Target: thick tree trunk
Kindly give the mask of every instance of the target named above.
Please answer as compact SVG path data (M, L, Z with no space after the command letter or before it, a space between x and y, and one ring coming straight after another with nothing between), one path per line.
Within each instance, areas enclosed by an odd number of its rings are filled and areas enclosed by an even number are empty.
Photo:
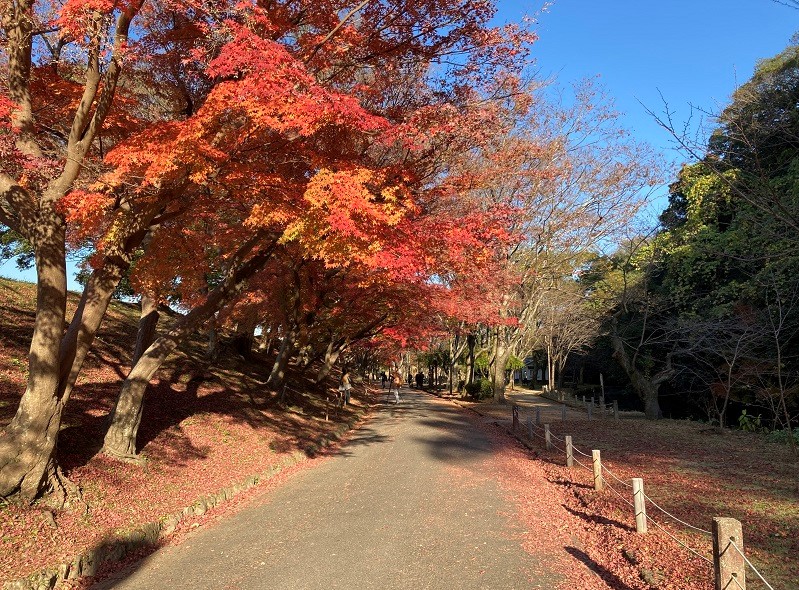
M494 361L493 372L494 401L498 403L505 403L505 378L507 363L510 356L510 351L502 341L501 337L497 337L495 341Z
M104 74L100 72L99 42L91 46L81 102L75 112L66 146L63 170L40 195L29 194L5 174L0 172L0 189L11 204L20 233L30 240L35 252L37 273L37 300L36 317L29 355L29 374L27 387L13 419L0 434L0 496L32 501L43 491L63 486L55 460L55 453L62 412L107 304L88 296L91 286L84 291L84 297L69 330L64 334L66 298L65 223L56 210L57 203L71 188L81 169L83 161L112 104L122 62L120 52L126 44L129 25L142 4L133 2L118 14L115 30L113 49ZM34 13L33 2L17 2L4 9L3 29L8 41L7 79L10 96L17 105L12 121L18 137L17 145L23 152L35 157L41 155L34 133L35 120L31 106L30 82ZM99 26L92 35L97 42L101 34ZM104 83L98 99L101 77Z
M281 345L269 377L266 385L274 390L281 388L284 382L289 361L295 350L295 340L297 336L295 328L285 335L281 343Z
M658 395L659 386L646 381L639 386L643 392L643 398L645 409L645 415L648 420L658 420L663 418L663 414L659 402L659 393Z
M136 342L131 365L133 366L138 362L142 355L152 344L154 340L159 319L158 304L157 300L144 293L141 298L141 313L139 322Z
M122 268L110 262L92 272L70 326L62 337L66 297L66 271L62 243L38 242L37 267L38 272L37 319L30 352L29 383L14 419L7 427L0 450L0 465L4 463L5 451L19 454L13 461L19 470L25 471L23 464L28 463L33 467L26 483L8 481L0 484L0 495L9 496L9 487L17 488L23 500L30 501L41 491L60 488L61 482L55 479L57 471L54 458L63 407L67 402L122 273ZM59 221L55 221L54 241L63 240L63 230ZM19 438L37 440L35 452ZM42 476L37 492L33 480ZM0 466L0 483L4 478L3 470ZM52 361L54 351L58 361ZM25 452L19 453L20 448L26 448Z
M14 417L0 435L0 497L18 496L29 503L50 485L56 472L55 451L63 406L59 385L61 371L59 361L66 309L66 272L64 250L64 225L53 208L40 212L40 223L35 237L36 263L38 276L35 326L29 353L29 371L27 387Z
M22 499L31 501L39 492L33 492L33 479L43 477L38 485L39 491L58 490L62 485L54 458L62 411L69 399L75 383L121 277L127 266L127 260L120 256L108 260L91 274L70 325L61 338L65 311L60 311L66 300L66 272L63 241L63 227L58 220L51 223L58 229L53 230L53 242L42 240L37 243L37 269L39 273L37 303L37 321L31 346L28 389L21 400L18 415L7 427L0 449L0 495L7 496L18 490ZM6 452L17 454L17 458L10 460L25 472L24 463L36 465L26 483L11 483L17 476L12 476L5 482L4 467ZM19 438L37 440L35 452ZM57 350L57 363L51 363L52 350ZM20 453L20 445L29 449ZM40 309L43 315L40 321Z
M144 394L150 380L166 359L175 349L183 337L190 332L190 326L184 326L183 329L174 330L167 335L159 337L142 355L123 383L118 399L110 417L110 425L104 440L103 453L120 458L133 458L136 454L136 438L142 415Z
M331 341L326 348L323 363L318 372L315 379L315 383L321 383L329 374L340 355L346 346L346 343L342 343L341 341Z

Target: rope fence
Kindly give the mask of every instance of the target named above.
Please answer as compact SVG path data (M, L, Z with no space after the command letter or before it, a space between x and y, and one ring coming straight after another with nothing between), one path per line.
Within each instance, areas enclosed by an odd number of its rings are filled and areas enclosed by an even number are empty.
M741 523L734 518L714 517L711 531L691 524L681 519L662 507L644 492L642 478L632 478L630 483L602 464L600 450L593 450L588 454L573 444L572 436L565 434L563 439L552 433L548 423L541 424L540 408L536 408L535 421L528 414L527 421L527 433L530 440L537 438L544 441L548 450L556 450L565 455L567 468L575 464L593 473L595 490L599 492L606 487L634 511L637 534L647 533L647 524L650 523L688 552L713 566L716 590L727 590L733 588L746 588L746 575L747 567L770 590L775 590L744 554ZM712 538L712 559L691 547L645 512L648 504L671 520L692 531ZM633 502L606 479L606 475L616 482L632 490ZM514 434L519 426L519 406L514 404L512 409ZM592 466L587 465L576 456L592 459ZM565 443L565 448L555 444L553 440ZM605 411L608 407L603 400L600 406ZM613 407L617 417L618 405L614 402ZM566 414L564 404L562 414L564 421ZM594 402L592 397L591 404L588 408L593 408ZM587 403L584 396L582 402Z
M549 390L547 385L544 385L543 389L545 397L562 403L562 410L563 420L565 420L567 404L572 409L583 407L590 421L593 417L595 410L603 415L612 414L615 421L620 420L618 401L615 400L610 403L605 403L605 398L604 393L601 393L598 398L594 395L590 396L590 399L583 395L579 397L568 392L556 389Z
M746 556L742 549L739 548L733 539L730 539L730 545L738 552L740 556L749 567L770 590L775 590L766 580L755 567Z

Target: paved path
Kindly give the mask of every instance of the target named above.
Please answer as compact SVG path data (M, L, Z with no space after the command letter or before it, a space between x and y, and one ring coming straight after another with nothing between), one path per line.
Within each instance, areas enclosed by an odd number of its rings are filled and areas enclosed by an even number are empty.
M540 564L518 545L519 530L508 514L514 511L484 468L492 453L492 444L474 425L479 416L422 393L403 391L400 405L386 404L333 458L312 469L304 470L233 516L190 535L183 543L157 552L118 577L99 584L96 589L316 589L496 589L549 588L551 582L531 579L530 572Z

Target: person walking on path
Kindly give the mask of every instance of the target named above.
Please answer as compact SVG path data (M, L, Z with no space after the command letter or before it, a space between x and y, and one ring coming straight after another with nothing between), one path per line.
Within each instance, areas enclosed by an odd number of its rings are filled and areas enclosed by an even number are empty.
M391 380L388 392L390 397L392 385L394 387L395 403L398 404L400 400L399 395L399 389L402 383L402 378L401 374L396 366L393 369L391 376Z
M342 371L341 381L339 386L339 390L341 397L341 403L342 407L349 404L350 400L351 381L350 377L350 373L349 369L345 367Z
M383 388L383 390L386 386L387 376L385 371L382 371L381 374L381 388Z

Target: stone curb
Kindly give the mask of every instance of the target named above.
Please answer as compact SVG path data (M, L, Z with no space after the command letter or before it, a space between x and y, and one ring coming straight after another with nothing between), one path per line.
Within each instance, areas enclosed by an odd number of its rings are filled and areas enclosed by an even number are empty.
M134 530L103 542L98 546L81 553L68 563L64 563L52 568L48 568L24 578L3 583L2 590L53 590L60 582L95 575L102 564L119 561L132 552L145 547L153 547L161 540L169 537L183 521L196 516L201 516L213 508L262 483L267 481L287 468L307 460L335 442L362 420L369 410L368 406L356 412L353 417L336 428L332 433L322 436L315 442L280 459L263 473L250 476L243 481L222 489L215 494L202 496L189 506L163 517L157 522L145 523Z

